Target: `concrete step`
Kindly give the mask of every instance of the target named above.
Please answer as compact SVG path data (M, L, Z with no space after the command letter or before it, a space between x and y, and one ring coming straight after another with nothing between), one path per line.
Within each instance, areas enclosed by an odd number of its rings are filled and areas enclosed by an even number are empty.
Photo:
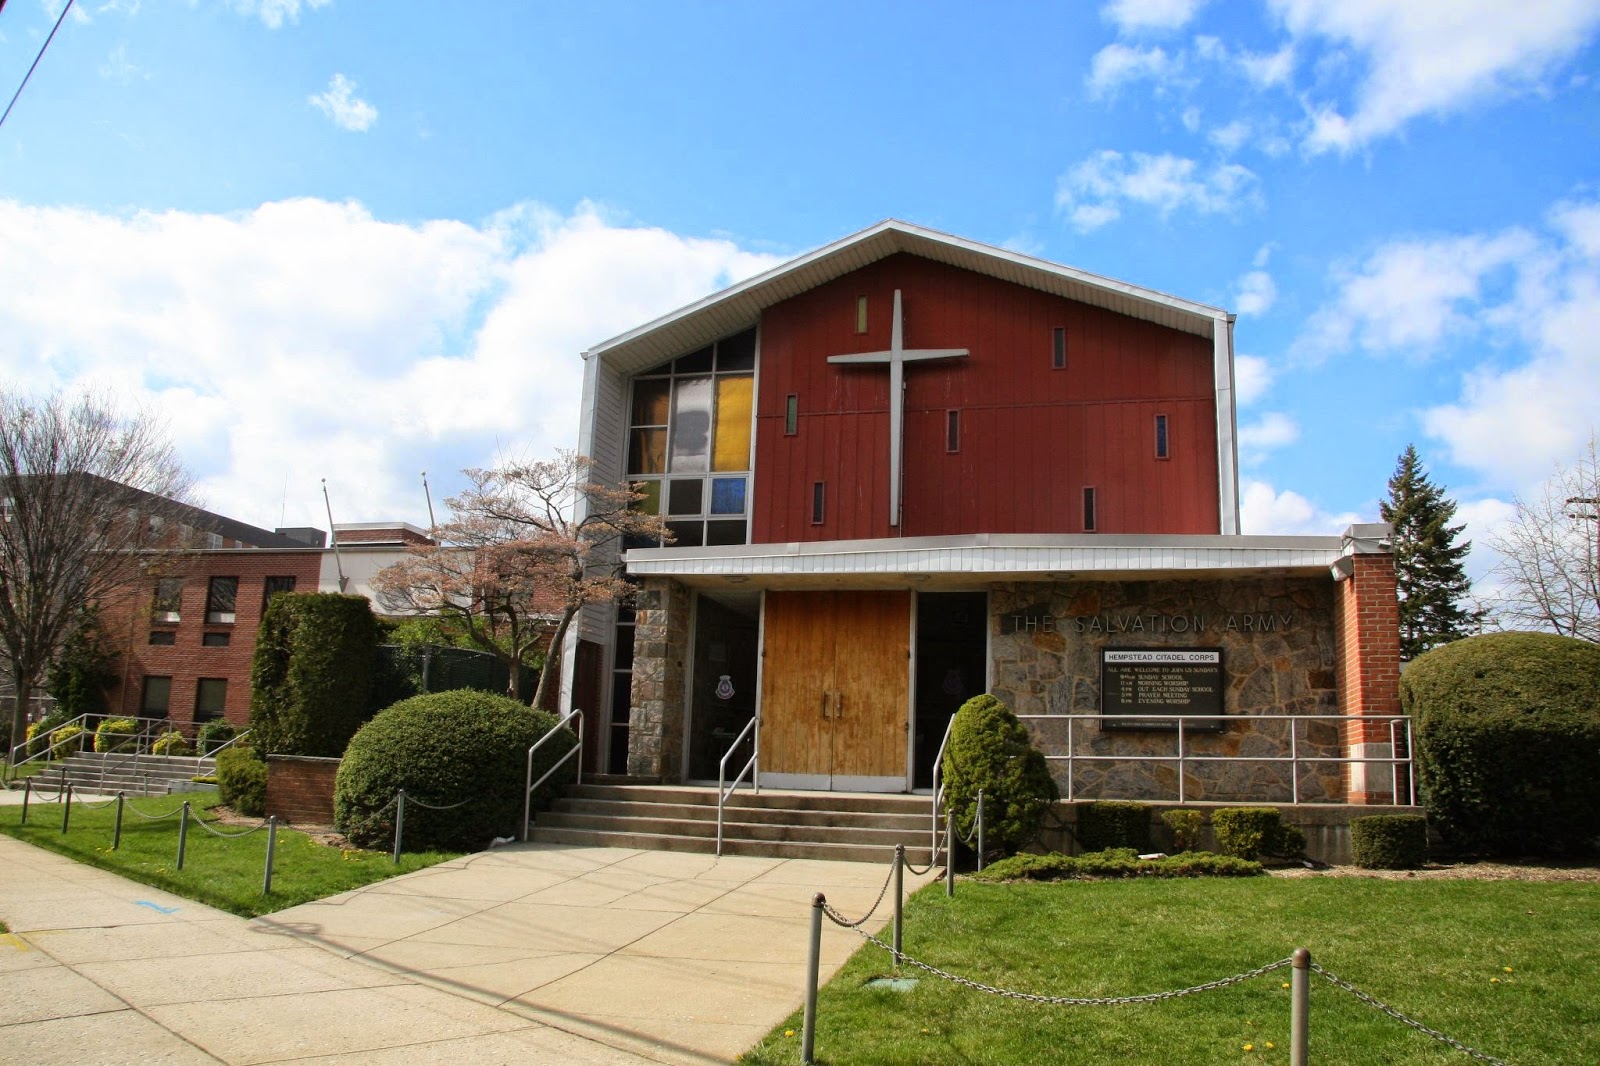
M927 862L930 839L930 799L924 796L856 794L767 790L759 794L744 790L729 798L723 813L723 853L791 858L827 858L880 863L896 844L904 844L912 863ZM590 783L570 790L552 809L537 816L531 838L537 841L714 853L717 833L717 790L713 787Z
M776 858L813 859L887 863L892 855L893 845L869 844L848 844L796 841L750 841L724 837L723 854ZM715 837L683 836L541 827L532 836L537 842L704 853L715 853L716 847ZM924 865L928 858L926 846L918 850L907 849L908 860L915 865Z

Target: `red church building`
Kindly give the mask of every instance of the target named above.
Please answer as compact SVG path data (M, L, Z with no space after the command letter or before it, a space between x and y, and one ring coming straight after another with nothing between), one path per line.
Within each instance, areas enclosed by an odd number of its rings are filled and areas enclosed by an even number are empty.
M971 695L993 691L1023 718L1071 798L1386 801L1410 786L1391 760L1406 743L1397 703L1398 635L1388 528L1361 525L1328 537L1244 536L1239 523L1232 315L1226 311L891 219L598 345L587 353L579 447L605 482L635 481L675 535L670 546L633 545L624 559L639 592L631 606L589 609L567 643L564 703L587 711L601 769L669 782L715 781L719 762L754 719L763 787L893 792L926 788L951 713Z

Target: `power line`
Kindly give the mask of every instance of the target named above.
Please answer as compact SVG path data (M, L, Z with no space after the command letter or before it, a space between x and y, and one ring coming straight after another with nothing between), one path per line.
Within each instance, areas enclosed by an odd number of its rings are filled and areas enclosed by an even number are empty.
M73 0L67 0L54 25L4 112L0 117L0 127L3 125L39 63L72 6ZM0 0L0 7L4 6L4 0Z

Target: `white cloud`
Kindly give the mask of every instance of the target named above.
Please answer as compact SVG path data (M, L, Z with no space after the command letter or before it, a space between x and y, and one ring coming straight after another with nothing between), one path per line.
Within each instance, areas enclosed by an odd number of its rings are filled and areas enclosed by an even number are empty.
M1251 316L1263 314L1271 308L1275 302L1277 294L1276 286L1270 274L1263 270L1253 270L1240 277L1236 299L1236 306L1240 316Z
M1312 535L1333 536L1342 533L1349 525L1364 520L1357 512L1327 512L1303 495L1291 490L1277 491L1269 482L1253 479L1243 479L1241 495L1241 532L1252 535Z
M1056 204L1076 228L1087 231L1119 218L1122 204L1134 204L1155 209L1164 217L1180 210L1201 214L1228 213L1259 199L1256 174L1238 164L1216 164L1204 170L1194 160L1166 154L1124 153L1102 149L1059 178Z
M1191 20L1206 0L1112 0L1101 9L1102 18L1118 26L1119 31L1126 33L1179 29Z
M1191 133L1198 132L1201 125L1202 114L1199 107L1191 105L1184 108L1180 115L1180 120L1185 129Z
M1600 7L1590 0L1533 0L1515 5L1498 0L1453 0L1443 3L1379 0L1270 0L1270 6L1294 38L1319 41L1355 53L1366 67L1345 107L1322 100L1309 103L1310 128L1303 144L1309 152L1346 151L1396 131L1418 116L1449 113L1486 99L1539 83L1582 47L1600 24Z
M416 519L422 507L416 471L428 468L438 497L457 490L456 469L493 462L498 454L544 454L575 445L582 349L775 263L724 240L689 239L658 229L614 224L588 205L569 215L523 206L477 226L446 220L398 224L375 219L359 205L307 199L269 203L244 214L141 213L129 216L0 202L0 231L7 234L7 255L0 258L0 335L29 359L7 369L10 386L37 391L92 384L169 418L174 439L214 509L260 525L325 525L317 479L327 476L338 521Z
M1113 43L1103 48L1093 57L1086 83L1091 95L1098 98L1108 95L1123 84L1141 79L1148 79L1159 82L1173 74L1177 68L1175 63L1161 47L1141 49L1118 43Z
M1298 353L1320 355L1359 347L1373 353L1402 353L1426 357L1451 336L1480 326L1487 291L1503 272L1525 263L1538 248L1533 236L1514 228L1497 235L1404 240L1381 247L1360 267L1337 270L1338 297L1310 318L1307 334L1295 344Z
M1294 72L1296 58L1293 44L1286 44L1275 52L1262 54L1243 52L1237 54L1236 61L1247 79L1259 88L1268 88L1288 84Z
M1251 124L1241 119L1236 119L1223 126L1213 129L1208 135L1208 140L1226 153L1236 152L1249 138L1251 131Z
M1265 412L1256 422L1240 426L1238 432L1238 442L1241 462L1251 466L1264 460L1270 451L1295 442L1299 437L1299 428L1296 422L1287 415L1280 412Z
M297 24L302 7L313 10L327 6L333 0L232 0L233 8L242 14L257 16L265 26L271 29L278 29L286 22Z
M370 128L378 117L378 110L368 102L354 95L356 84L341 73L335 73L330 80L328 89L323 93L310 96L307 100L340 128L356 132L363 132Z
M1253 403L1267 392L1275 373L1266 358L1244 354L1236 354L1234 362L1235 391L1237 404L1242 407Z
M150 77L149 73L127 59L127 48L125 43L119 43L108 55L106 60L99 68L98 73L103 78L126 83L137 78L146 79Z

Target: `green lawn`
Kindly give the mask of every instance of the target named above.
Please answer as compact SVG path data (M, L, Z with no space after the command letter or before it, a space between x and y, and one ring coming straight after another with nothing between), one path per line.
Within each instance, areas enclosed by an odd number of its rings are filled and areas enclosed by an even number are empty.
M1600 913L1594 884L1340 878L1265 878L987 884L962 881L952 901L934 884L907 903L904 946L911 957L1007 989L1075 997L1126 995L1179 988L1246 971L1306 947L1323 967L1447 1035L1511 1063L1600 1063ZM909 993L868 989L863 982L892 972L888 953L867 944L819 995L816 1054L819 1064L935 1064L1142 1063L1177 1066L1199 1063L1287 1063L1290 1007L1287 969L1220 990L1153 1004L1100 1007L1040 1006L977 992L904 967L903 974L922 978ZM1312 1062L1341 1064L1466 1063L1469 1057L1398 1023L1313 974L1310 1020ZM740 1061L761 1064L798 1063L801 1019L797 1013Z
M67 833L61 833L62 804L35 799L26 825L20 824L21 806L0 806L0 832L83 862L236 914L248 917L268 913L429 866L456 856L450 852L403 853L399 866L392 864L390 854L325 846L297 831L281 828L277 831L271 896L261 895L268 832L264 829L236 839L220 839L191 822L187 834L184 870L176 870L178 817L150 820L135 814L160 815L174 811L188 798L194 811L207 818L218 800L214 792L129 799L119 849L111 850L115 805L91 808L75 800ZM215 826L220 832L237 833L248 827Z

